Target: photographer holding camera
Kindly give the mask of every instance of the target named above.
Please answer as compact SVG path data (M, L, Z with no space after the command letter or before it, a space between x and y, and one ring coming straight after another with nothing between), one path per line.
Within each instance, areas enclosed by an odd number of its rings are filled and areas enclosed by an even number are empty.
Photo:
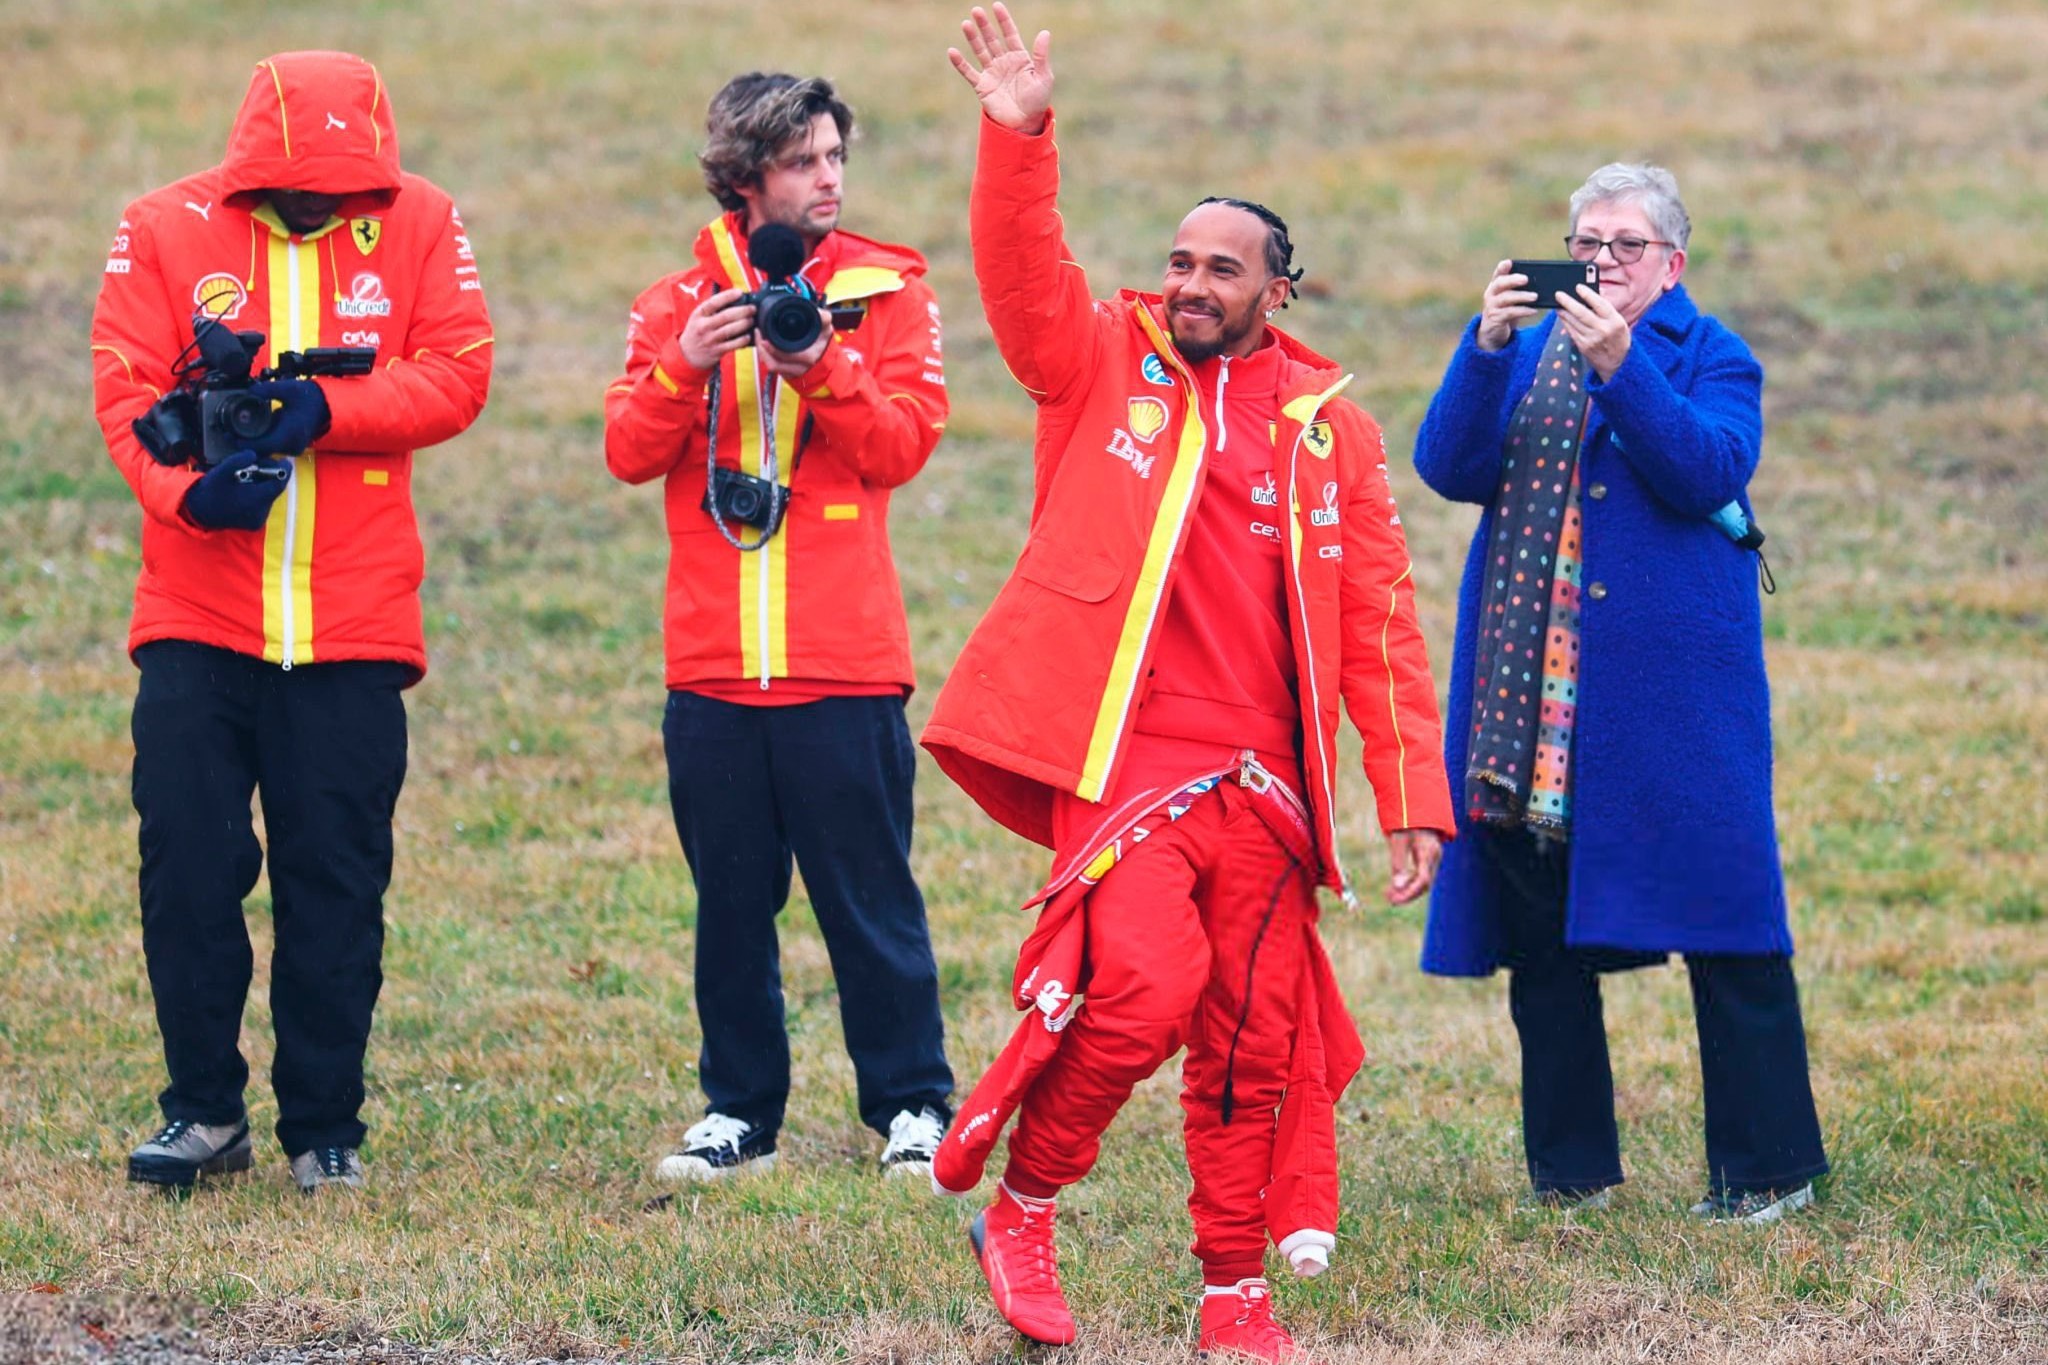
M903 708L914 681L905 616L887 534L890 493L920 472L947 419L938 308L918 252L861 238L838 228L853 113L825 79L753 72L730 81L711 102L701 163L707 188L726 211L697 234L694 263L655 282L631 311L626 373L606 391L608 468L628 484L663 479L671 553L667 587L665 747L674 820L697 890L695 985L708 1113L656 1167L662 1180L706 1180L773 1165L790 1082L775 920L788 897L793 859L801 871L833 964L862 1119L887 1139L880 1162L887 1173L924 1172L949 1120L951 1088L924 904L909 867L914 757Z
M412 451L456 436L483 408L491 366L491 329L464 225L445 192L401 168L389 94L369 61L339 52L293 52L257 63L221 163L128 205L107 260L92 329L96 410L111 454L144 510L130 650L141 676L132 720L143 944L171 1084L159 1096L166 1125L129 1156L129 1180L175 1188L253 1164L239 1035L253 958L242 906L266 858L253 828L251 794L262 794L275 934L271 987L279 1138L302 1191L362 1185L364 1057L381 976L382 898L391 877L393 813L407 763L402 693L426 672L418 588L424 561L410 497Z

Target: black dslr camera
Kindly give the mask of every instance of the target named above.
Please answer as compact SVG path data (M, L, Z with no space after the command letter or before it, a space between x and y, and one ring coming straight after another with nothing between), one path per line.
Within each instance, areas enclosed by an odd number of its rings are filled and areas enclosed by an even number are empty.
M800 354L817 342L822 330L818 293L797 274L804 266L806 254L801 236L792 228L775 222L755 228L748 243L749 263L769 280L762 288L742 296L733 306L754 306L756 331L761 339L785 354Z
M716 520L738 522L772 534L777 529L786 509L790 494L789 488L773 480L762 478L731 468L713 465L703 506Z
M130 426L150 456L168 467L194 463L207 470L270 432L276 417L270 401L247 391L258 380L361 376L372 373L376 351L370 347L316 348L279 355L277 365L252 374L253 360L266 341L263 332L232 332L217 320L199 314L193 320L194 340L172 366L177 385Z

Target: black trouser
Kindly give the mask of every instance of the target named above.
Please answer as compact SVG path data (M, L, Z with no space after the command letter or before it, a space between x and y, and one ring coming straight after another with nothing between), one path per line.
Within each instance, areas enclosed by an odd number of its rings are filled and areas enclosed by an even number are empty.
M406 770L407 736L402 691L413 670L396 662L343 662L283 668L248 656L187 642L160 641L136 650L141 677L131 725L136 753L131 791L140 822L142 943L171 1081L159 1099L166 1118L218 1125L240 1120L248 1071L238 1040L253 960L242 903L254 887L265 856L253 829L251 794L260 791L266 828L275 937L270 998L276 1036L273 1082L279 1109L278 1136L288 1156L328 1145L357 1146L363 1141L364 1057L381 976L382 902L392 867L392 815Z
M1564 945L1568 850L1562 843L1538 841L1526 831L1479 830L1475 835L1507 891L1503 901L1511 1015L1521 1041L1524 1139L1530 1177L1538 1192L1585 1193L1623 1181L1598 973L1659 962L1663 955ZM1794 975L1786 955L1686 954L1702 1060L1706 1151L1712 1193L1739 1193L1792 1188L1828 1170L1810 1085L1805 1041Z
M914 754L900 697L844 697L788 706L747 706L680 691L669 694L663 729L675 823L697 889L695 988L703 1041L699 1075L712 1109L777 1132L781 1124L791 1079L775 920L789 895L792 861L800 869L832 962L847 1049L855 1067L861 1117L883 1134L896 1113L929 1105L947 1118L953 1078L944 1054L936 972L923 901L909 868Z

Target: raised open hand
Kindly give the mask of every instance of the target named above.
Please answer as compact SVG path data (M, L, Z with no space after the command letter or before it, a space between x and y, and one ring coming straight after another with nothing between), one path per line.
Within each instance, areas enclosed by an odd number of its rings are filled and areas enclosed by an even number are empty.
M972 88L988 117L1005 127L1034 136L1043 130L1055 78L1049 62L1050 31L1040 31L1028 50L1007 7L998 0L991 14L977 5L960 27L980 69L956 48L948 48L948 59Z

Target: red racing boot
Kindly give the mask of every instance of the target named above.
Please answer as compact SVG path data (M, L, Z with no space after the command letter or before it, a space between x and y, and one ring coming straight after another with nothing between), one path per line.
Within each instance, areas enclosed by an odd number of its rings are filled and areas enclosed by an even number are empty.
M1290 1334L1273 1317L1268 1281L1257 1277L1240 1280L1229 1293L1207 1292L1201 1302L1201 1332L1198 1345L1199 1354L1226 1353L1262 1362L1291 1362L1295 1365L1309 1365L1309 1359L1299 1350Z
M1054 1237L1055 1206L1052 1200L1024 1199L999 1182L995 1200L975 1218L968 1231L971 1244L986 1276L999 1312L1023 1336L1046 1345L1067 1345L1075 1340L1077 1328L1060 1286Z

